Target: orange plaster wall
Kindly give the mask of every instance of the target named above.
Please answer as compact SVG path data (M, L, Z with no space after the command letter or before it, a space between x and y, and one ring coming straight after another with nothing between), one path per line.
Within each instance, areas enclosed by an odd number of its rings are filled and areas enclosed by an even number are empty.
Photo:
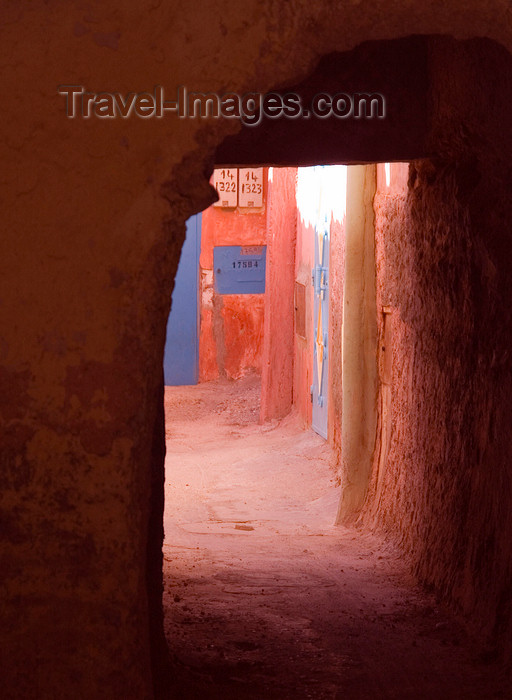
M302 338L295 331L294 340L294 371L293 402L302 420L305 427L310 427L312 419L312 406L310 396L310 388L313 381L313 342L314 330L313 307L313 289L311 281L311 274L314 263L314 227L304 222L297 210L297 236L295 270L295 281L306 286L306 337Z
M297 203L296 196L297 168L274 168L267 202L267 251L265 329L262 373L261 420L280 419L287 415L292 408L293 394L294 332L294 289Z
M223 305L221 311L221 315L224 322L224 331L225 353L224 366L227 377L236 379L243 375L246 370L253 368L261 372L262 349L263 344L264 308L264 294L257 295L226 295L222 297Z
M264 171L264 206L256 210L228 209L212 206L202 213L200 272L201 314L199 349L199 381L207 381L223 375L236 380L252 368L261 373L264 317L264 294L224 295L216 294L214 290L213 253L214 246L235 245L266 245L266 172Z

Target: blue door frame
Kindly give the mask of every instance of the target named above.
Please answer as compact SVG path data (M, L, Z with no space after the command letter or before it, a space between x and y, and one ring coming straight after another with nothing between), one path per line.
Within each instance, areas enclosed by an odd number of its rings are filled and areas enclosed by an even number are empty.
M167 334L164 355L164 377L165 385L169 386L198 384L199 350L199 259L201 244L201 213L189 218L186 224L186 238L182 249L173 292L171 310L167 325Z

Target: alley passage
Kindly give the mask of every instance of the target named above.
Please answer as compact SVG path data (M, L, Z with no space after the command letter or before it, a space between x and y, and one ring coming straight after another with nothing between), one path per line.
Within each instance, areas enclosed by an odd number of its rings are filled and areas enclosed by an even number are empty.
M178 670L177 698L295 699L479 699L507 696L487 656L475 651L460 625L415 586L397 552L374 536L355 530L333 527L339 493L327 444L312 431L303 431L292 416L277 424L258 426L259 381L255 375L236 382L216 381L193 387L166 387L167 456L164 560L166 632Z

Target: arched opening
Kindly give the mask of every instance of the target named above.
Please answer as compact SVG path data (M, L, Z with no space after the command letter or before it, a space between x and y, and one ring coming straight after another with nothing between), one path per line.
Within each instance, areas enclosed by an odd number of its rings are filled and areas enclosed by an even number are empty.
M396 129L396 135L389 134L374 137L378 140L382 159L391 161L406 158L417 160L412 167L408 196L402 205L404 210L400 212L408 224L417 225L415 218L423 205L421 187L430 187L437 181L441 191L433 194L435 200L445 186L451 188L457 212L468 202L468 198L478 186L478 178L481 177L482 163L475 160L475 154L472 148L467 149L467 142L464 137L455 140L449 144L442 140L436 142L443 130L443 126L433 116L432 110L434 66L438 71L441 63L440 56L449 55L459 50L458 45L450 40L436 37L432 38L419 37L385 45L384 54L390 53L397 65L402 70L404 65L411 66L409 93L402 96L409 110L413 107L418 107L416 127L420 122L420 127L412 134L408 132L410 140L406 145L399 139L408 121L401 123L398 118L396 123L391 118L391 127ZM275 136L273 130L274 126L265 122L261 127L245 127L239 137L229 137L218 150L216 156L218 165L230 166L260 164L276 165L302 162L295 156L306 150L305 160L306 164L322 162L370 162L372 149L371 139L367 142L364 136L358 136L357 131L360 127L362 134L367 126L355 125L356 133L348 143L330 133L327 140L323 130L311 134L302 122L299 127L288 129L280 122ZM383 523L391 530L404 532L405 526L399 523L402 515L393 511L394 507L393 502L395 497L401 498L400 491L388 482L388 505L379 508L377 502L382 505L386 498L383 494L383 483L386 479L380 461L382 454L386 452L386 460L390 449L399 451L400 445L395 441L394 445L387 444L384 448L377 443L377 451L372 449L370 455L371 466L378 462L378 467L373 473L374 482L370 484L371 472L369 468L366 472L366 481L353 514L366 518L366 522ZM435 256L432 262L425 263L416 258L414 249L416 232L413 227L412 232L402 227L401 231L410 247L408 251L409 259L404 262L410 273L418 274L418 265L438 265L437 253L431 250L422 254ZM497 47L492 47L486 42L476 41L465 46L462 50L464 57L463 62L473 65L472 52L487 54L490 62L500 59L508 60ZM426 552L429 547L436 548L433 539L426 545L424 538L429 539L428 531L417 525L408 533L402 535L410 552L422 550ZM381 67L389 65L380 57L381 43L371 46L365 45L355 62L360 60L363 66L379 64ZM427 555L427 559L417 564L416 570L422 579L431 582L438 577L441 581L445 575L438 568L437 572L429 570L426 563L432 555ZM410 339L406 338L408 333L421 332L422 317L409 317L402 329L402 340L406 346ZM427 213L424 224L432 226L432 233L434 237L444 221L450 220L449 205L447 210L442 212L442 218L432 213L432 221ZM340 65L335 58L331 57L322 64L322 79L330 80L328 64L332 61L335 66L334 73L339 80L340 72ZM396 308L406 311L409 301L401 298L400 289L390 287L385 293L395 295ZM418 513L424 507L417 502L412 502L404 510L412 522L417 521ZM384 419L386 398L381 403L379 440L383 440L389 426ZM389 338L389 324L385 325L384 320L393 304L383 304L382 333ZM448 290L440 275L437 279L438 287L435 293L440 300ZM446 100L447 109L454 109L451 95L436 92L435 100ZM428 369L424 368L420 371L444 374L444 368L432 366L427 362ZM459 508L454 504L459 502L460 496L452 485L453 493L448 498L454 508ZM396 266L395 274L400 278L405 274L399 270L402 265L396 256L393 261ZM445 556L445 567L454 570L459 566L454 559L449 561ZM401 387L402 394L399 400L404 401L408 392L412 392L411 385ZM472 294L469 287L457 291L461 304L466 293ZM316 77L307 83L312 91L319 89ZM422 472L427 451L426 449L418 459L418 465L422 461L419 471ZM425 82L416 79L419 70L418 65L424 69ZM450 250L451 242L442 254L450 258L456 253ZM439 529L450 528L449 522L450 518L445 515L444 520ZM410 98L416 88L422 98L414 102ZM444 352L451 356L452 351L449 344L443 344ZM395 240L395 256L399 255L400 241ZM315 148L323 154L320 160L315 160ZM471 264L467 258L466 263L478 266L482 260L473 259ZM398 473L405 468L405 464L398 459ZM335 152L335 155L326 155L330 145ZM272 146L276 147L279 156L272 156ZM441 323L440 317L435 321L428 317L429 323ZM438 374L433 383L444 380ZM407 481L408 476L402 473L401 479ZM465 369L459 376L460 381L468 381L462 379ZM488 575L480 572L479 576L483 579ZM432 332L432 337L438 336L439 331ZM461 114L466 107L459 105ZM491 59L490 55L496 50L497 54ZM468 230L461 234L465 239ZM413 379L414 369L408 380ZM418 413L416 420L423 420ZM432 502L427 508L436 507ZM370 60L367 54L374 52ZM394 140L401 145L396 148ZM468 315L468 324L473 324ZM418 473L411 478L418 479ZM267 129L263 133L257 129ZM418 184L418 176L423 185ZM405 62L412 56L410 63ZM379 357L374 357L376 364ZM471 605L476 605L473 598ZM356 70L355 76L360 77ZM303 150L301 144L306 144ZM399 323L404 323L401 317ZM348 65L353 68L349 60Z
M5 627L1 641L3 690L7 697L152 697L168 669L162 629L161 580L163 430L161 372L166 316L186 219L212 202L208 180L213 164L300 163L292 154L303 152L305 165L320 162L365 163L413 159L406 200L378 200L392 224L384 232L389 275L382 289L382 307L390 307L393 352L408 359L393 383L394 430L384 451L386 469L374 471L360 515L362 525L377 527L399 542L416 575L469 620L482 636L486 660L511 655L511 623L510 344L512 336L510 310L509 182L512 147L509 128L511 83L509 9L499 2L469 4L463 15L455 2L426 1L421 8L395 3L393 7L304 3L245 3L220 14L218 5L155 3L132 14L120 6L5 8L2 47L7 98L3 108L10 129L1 144L6 207L2 240L1 313L2 512ZM319 57L348 52L339 58L359 91L358 75L371 77L386 56L401 77L415 64L400 103L400 85L389 85L406 118L391 118L383 124L346 124L348 138L309 136L303 125L274 123L281 136L260 138L260 160L248 130L236 141L236 124L182 120L68 119L58 85L87 81L87 90L141 91L159 84L189 84L191 89L280 90L303 81ZM410 43L401 60L386 39L415 34L428 38L396 39L396 47ZM269 143L282 159L262 151Z

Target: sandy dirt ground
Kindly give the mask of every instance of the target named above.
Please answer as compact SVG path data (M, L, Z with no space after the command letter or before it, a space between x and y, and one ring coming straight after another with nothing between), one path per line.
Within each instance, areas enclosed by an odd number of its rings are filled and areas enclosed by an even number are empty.
M467 636L462 626L431 598L415 585L397 551L373 534L333 526L339 494L326 442L311 431L303 431L293 415L278 424L258 425L260 383L255 375L236 382L218 381L191 387L166 387L166 501L164 557L166 634L177 666L177 698L226 699L396 699L477 700L512 697L496 666Z

